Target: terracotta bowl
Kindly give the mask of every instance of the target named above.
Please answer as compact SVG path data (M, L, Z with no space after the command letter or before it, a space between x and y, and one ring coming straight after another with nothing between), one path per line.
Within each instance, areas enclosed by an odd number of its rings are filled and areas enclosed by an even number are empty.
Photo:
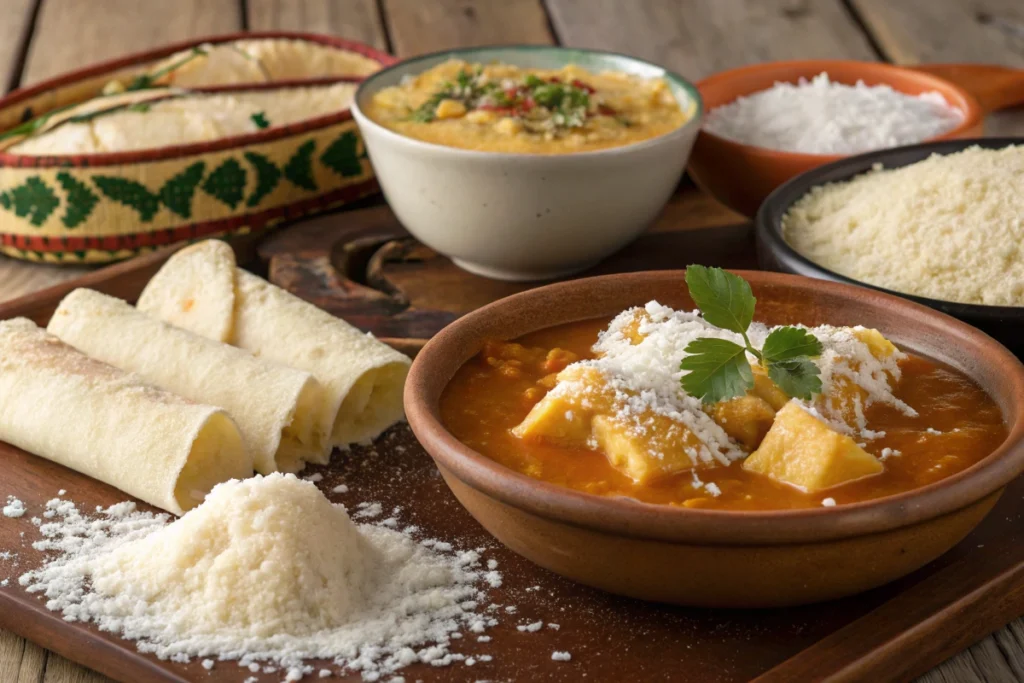
M696 84L704 101L705 112L744 96L769 88L776 82L796 82L801 78L809 79L826 71L831 80L849 84L862 80L868 85L886 84L899 91L913 95L936 90L951 104L965 112L961 125L930 140L981 136L984 112L974 95L948 80L926 73L882 63L839 60L803 60L757 64L718 73ZM800 173L849 156L785 152L735 142L702 129L696 140L688 167L690 175L699 186L731 209L748 217L753 217L762 201L778 186Z
M876 327L903 348L950 365L977 381L1001 407L1010 435L998 449L976 465L942 481L905 494L832 508L755 512L675 508L583 493L533 479L504 467L465 446L446 430L439 416L439 398L455 372L491 338L510 339L557 324L611 315L654 299L677 308L692 308L681 271L661 271L591 278L550 285L503 299L464 316L431 339L415 360L405 388L405 405L410 425L458 499L487 530L508 547L549 570L606 591L647 600L706 607L764 607L803 604L849 595L892 581L933 560L964 538L995 504L1005 486L1024 469L1024 366L1001 345L968 325L926 307L889 295L848 285L766 272L742 272L758 298L758 319L768 323L859 324Z

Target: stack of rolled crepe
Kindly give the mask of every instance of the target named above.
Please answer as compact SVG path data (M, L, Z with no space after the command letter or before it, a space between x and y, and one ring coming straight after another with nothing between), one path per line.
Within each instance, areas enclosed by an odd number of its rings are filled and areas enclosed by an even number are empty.
M327 463L331 449L373 439L402 417L402 390L410 362L407 357L331 315L236 267L233 251L224 242L204 242L176 254L149 283L136 308L119 299L86 289L75 290L62 301L45 331L26 319L0 321L0 438L107 483L156 506L179 515L198 504L216 483L261 473L300 471L306 462Z
M254 465L234 422L223 409L195 402L144 383L141 379L78 352L27 319L0 320L0 433L5 441L114 486L146 502L179 515L199 504L214 485L228 479L250 477Z
M50 333L89 356L139 376L145 381L189 399L221 407L229 413L238 425L257 472L268 474L276 471L297 472L308 461L323 463L328 459L327 431L330 427L323 419L323 388L310 374L267 361L237 348L211 340L165 323L143 313L121 300L87 289L78 289L66 296L53 315L47 328Z
M373 439L403 416L402 391L410 363L407 357L342 320L237 267L232 249L224 242L209 239L176 253L151 280L138 300L138 309L173 325L246 350L258 357L311 373L325 389L324 412L331 426L329 444L339 448Z

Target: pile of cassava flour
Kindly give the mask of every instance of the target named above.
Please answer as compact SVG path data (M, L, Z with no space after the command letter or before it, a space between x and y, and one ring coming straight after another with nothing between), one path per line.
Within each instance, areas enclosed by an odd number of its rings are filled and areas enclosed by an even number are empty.
M862 81L853 86L830 81L826 72L809 81L802 79L796 84L779 82L772 87L715 108L708 113L704 126L709 132L745 144L784 151L817 154L849 154L915 143L945 133L960 124L963 118L961 110L952 106L937 92L928 92L915 96L899 92L886 85L867 86Z
M444 553L436 542L419 542L386 526L354 525L342 506L331 504L313 484L290 475L273 475L217 485L202 505L169 524L168 516L137 512L133 503L123 503L86 517L70 501L55 499L47 504L48 521L39 527L43 538L33 547L55 553L42 568L23 574L19 581L31 591L46 594L48 608L62 613L68 621L92 621L104 630L134 641L140 651L178 662L200 657L212 660L234 660L253 671L280 672L286 681L314 672L305 659L329 659L342 670L358 671L372 681L417 661L441 666L463 659L449 648L460 629L480 633L497 622L474 611L494 573L482 570L479 552Z
M996 150L974 147L946 156L935 155L911 165L890 170L878 168L850 180L816 187L794 204L782 219L783 237L796 251L818 264L854 279L900 292L949 301L1002 306L1024 306L1024 144Z

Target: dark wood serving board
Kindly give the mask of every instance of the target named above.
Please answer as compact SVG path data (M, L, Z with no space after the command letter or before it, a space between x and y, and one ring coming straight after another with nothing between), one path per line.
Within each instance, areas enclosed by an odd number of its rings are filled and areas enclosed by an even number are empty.
M331 499L352 506L363 501L401 507L400 521L420 526L425 534L465 548L486 547L485 557L497 560L505 582L488 593L490 602L517 607L514 616L501 612L488 644L465 638L452 649L470 655L490 654L492 661L441 668L414 665L401 672L407 680L700 681L907 681L1024 613L1024 480L1013 483L981 526L951 552L897 583L845 600L786 610L744 611L682 609L615 597L575 584L539 568L499 545L461 508L407 427L399 424L372 446L336 455L330 466L310 469L325 476L320 485ZM282 286L413 353L423 341L456 316L530 285L493 282L467 273L408 238L385 206L373 206L292 226L261 241L237 244L243 262ZM84 510L126 499L124 494L67 469L0 443L0 499L12 494L26 503L30 512L20 519L0 518L0 549L16 552L16 561L0 560L0 580L11 580L0 592L0 625L67 657L122 681L241 681L253 674L230 663L219 663L209 673L198 663L174 664L136 653L133 645L89 626L65 622L17 585L17 577L43 559L31 546L39 530L29 522L61 488ZM589 274L682 267L693 262L731 267L756 267L750 227L693 191L684 191L650 232ZM0 306L0 319L24 314L44 324L65 292L84 285L133 301L167 254L145 256ZM516 625L540 620L560 626L535 633L517 631ZM571 662L552 661L554 650L571 652ZM350 486L347 494L329 493L340 482ZM280 674L260 674L259 681L280 681Z

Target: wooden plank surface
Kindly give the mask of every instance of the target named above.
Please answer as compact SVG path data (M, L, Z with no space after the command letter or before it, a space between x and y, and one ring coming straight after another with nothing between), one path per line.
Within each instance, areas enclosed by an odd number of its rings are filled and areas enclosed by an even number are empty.
M90 63L194 37L237 31L242 28L241 4L230 0L175 0L171 2L146 2L141 4L136 0L43 0L26 60L23 84L29 84Z
M36 7L36 0L6 0L3 7L4 17L0 24L0 90L6 91L16 87L21 76L23 58L27 48Z
M900 63L970 60L1024 66L1024 4L1016 0L848 0L717 0L713 4L691 0L642 0L625 5L617 0L546 0L552 26L563 43L617 50L654 60L693 78L745 63L784 58L825 57L885 58ZM87 63L179 39L236 30L245 22L255 31L275 28L329 32L388 48L402 57L459 45L505 42L547 43L553 40L542 0L431 0L300 0L178 0L172 3L145 3L145 10L134 0L4 0L4 21L0 23L0 88L29 83ZM929 683L1024 680L1024 621L1018 621L922 678ZM0 681L71 683L107 680L0 630ZM58 268L24 264L0 257L0 301L85 273L83 268ZM989 133L1024 133L1024 111L993 117ZM858 21L871 32L870 41Z
M784 59L825 58L875 59L876 55L867 39L840 2L815 0L720 0L704 3L676 0L650 0L636 4L629 13L622 11L620 0L548 0L552 23L562 43L629 53L664 65L688 78L699 79L718 71L751 63Z
M388 23L393 52L399 56L406 57L458 46L470 46L506 43L546 44L553 41L548 27L546 14L540 0L429 0L383 0L384 14Z
M383 50L389 49L380 9L374 0L265 0L247 0L247 27L254 31L287 30L312 32L330 34L361 41Z

